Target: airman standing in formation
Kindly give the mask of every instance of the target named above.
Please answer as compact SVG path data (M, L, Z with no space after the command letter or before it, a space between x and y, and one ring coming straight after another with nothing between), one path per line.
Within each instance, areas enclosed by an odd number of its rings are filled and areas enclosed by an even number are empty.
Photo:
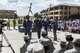
M41 18L39 16L35 22L37 33L39 40L41 36L41 35L42 23Z
M23 25L25 29L25 35L29 35L29 36L31 40L32 30L31 32L32 28L32 21L28 19L31 17L28 15L24 18L26 18L24 21Z
M47 33L48 35L48 32L49 22L46 17L43 22L43 25L44 29Z
M52 27L53 31L54 41L57 41L57 36L56 32L57 34L58 25L57 20L54 20L52 23Z

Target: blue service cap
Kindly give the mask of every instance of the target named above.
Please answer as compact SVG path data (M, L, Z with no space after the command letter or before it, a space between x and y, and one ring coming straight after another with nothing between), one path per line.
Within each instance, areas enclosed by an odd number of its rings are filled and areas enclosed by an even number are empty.
M28 15L24 17L27 19L29 19L31 17Z

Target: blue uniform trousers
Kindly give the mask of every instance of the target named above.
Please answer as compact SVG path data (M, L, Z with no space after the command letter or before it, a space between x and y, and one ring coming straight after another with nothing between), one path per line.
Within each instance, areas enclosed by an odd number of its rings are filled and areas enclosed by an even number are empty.
M37 33L39 39L41 36L41 29L38 29L37 27Z
M57 30L55 29L53 29L54 41L57 41L57 33L56 35Z
M44 29L48 35L48 27L44 27Z
M25 28L25 35L29 35L30 39L31 38L32 32L31 33L30 28Z

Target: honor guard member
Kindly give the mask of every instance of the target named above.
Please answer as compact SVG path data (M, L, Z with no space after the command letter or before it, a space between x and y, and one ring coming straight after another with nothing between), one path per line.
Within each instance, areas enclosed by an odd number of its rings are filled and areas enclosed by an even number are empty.
M38 38L40 38L42 25L42 22L40 17L39 16L35 22L37 32Z
M16 20L14 18L13 23L13 29L15 29L16 25Z
M48 32L49 22L46 17L43 22L44 29L47 33L48 35Z
M53 52L55 49L51 39L48 37L46 31L43 31L42 34L42 38L40 38L40 41L41 43L44 47L45 53L53 53Z
M74 45L73 49L68 50L63 53L80 53L80 38L76 38L73 42L73 47Z
M57 33L58 25L57 20L54 20L52 23L53 33L54 37L54 41L57 41L57 36L56 31Z
M27 48L27 52L25 53L44 53L44 49L42 43L41 45L37 39L32 39L30 42L29 46Z
M67 40L66 46L66 50L69 50L73 48L73 41L72 43L73 39L72 35L67 33L66 36L66 42Z
M24 21L23 25L25 29L25 35L29 35L29 36L31 40L31 36L32 32L31 34L32 25L32 21L28 19L31 17L28 15L24 18L26 18Z
M30 43L30 39L28 35L24 36L24 38L25 43L20 49L20 53L24 53L27 52L27 48Z
M61 41L60 44L60 49L53 50L55 51L52 53L64 53L66 49L65 50L66 44L66 42L65 41Z

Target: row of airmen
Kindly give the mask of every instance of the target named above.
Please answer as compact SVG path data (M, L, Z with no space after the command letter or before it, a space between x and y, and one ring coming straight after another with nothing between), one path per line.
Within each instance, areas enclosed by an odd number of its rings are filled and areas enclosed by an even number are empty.
M33 27L32 27L32 21L28 19L31 17L29 15L26 16L23 25L25 29L25 35L29 35L30 39L32 35L32 32L31 31L34 29L37 32L37 35L38 35L38 39L40 39L41 38L41 31L43 27L45 31L47 32L48 35L48 28L51 28L51 25L53 30L54 40L57 41L57 35L56 35L56 32L58 27L58 25L56 20L55 21L52 21L50 22L48 19L45 19L43 20L43 19L41 19L41 17L39 17L38 18L34 20L34 24ZM32 28L34 28L32 29Z
M80 53L80 38L77 38L73 41L73 37L71 35L68 35L66 36L66 42L65 41L60 41L60 43L58 43L60 47L60 48L57 47L57 48L54 47L54 42L52 42L52 40L47 36L47 32L46 31L42 31L42 34L41 35L43 36L38 40L37 39L30 39L28 35L24 36L24 41L25 41L25 44L20 48L20 53ZM73 42L72 42L73 41Z

